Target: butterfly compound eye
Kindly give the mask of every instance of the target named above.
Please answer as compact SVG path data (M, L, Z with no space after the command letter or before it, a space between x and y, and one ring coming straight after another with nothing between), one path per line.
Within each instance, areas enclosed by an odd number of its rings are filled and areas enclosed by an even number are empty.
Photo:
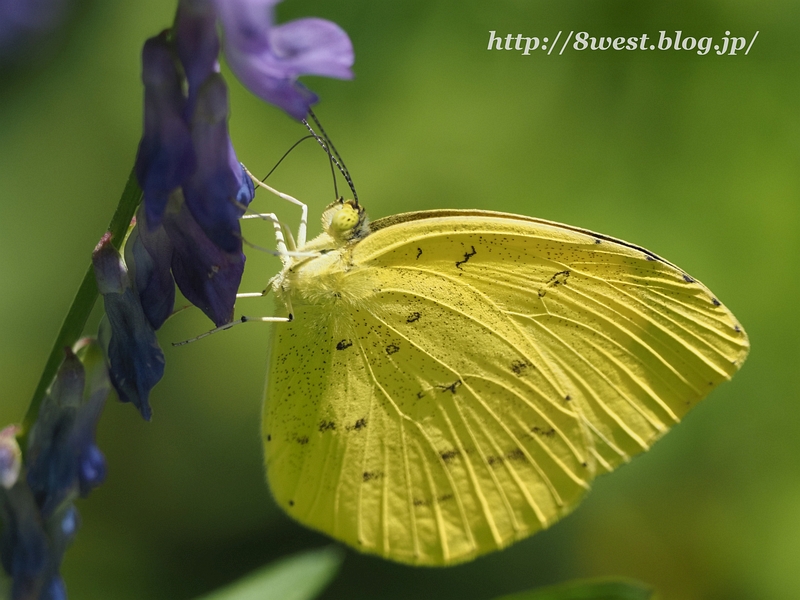
M366 233L366 216L362 207L358 205L352 200L341 202L336 202L329 206L323 218L323 222L326 232L333 238L342 242L360 238Z
M323 214L322 223L324 231L339 244L344 244L361 239L369 233L368 218L363 208L353 200L338 200L328 206Z
M344 204L340 210L334 215L330 226L333 233L343 234L353 229L358 224L360 216L358 211L351 204Z

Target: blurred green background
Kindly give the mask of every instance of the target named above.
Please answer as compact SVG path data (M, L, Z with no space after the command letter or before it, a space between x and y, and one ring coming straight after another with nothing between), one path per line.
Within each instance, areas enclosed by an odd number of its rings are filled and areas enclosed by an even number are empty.
M280 20L312 15L333 19L350 33L356 49L355 81L303 80L323 98L316 111L353 174L360 197L373 217L414 209L479 207L521 213L577 225L640 244L678 264L711 288L746 326L754 349L740 374L716 391L653 449L612 475L601 477L578 511L552 528L501 552L452 569L415 569L348 552L342 572L322 598L485 598L577 577L622 575L650 582L669 600L800 598L800 408L798 404L800 257L800 6L795 2L579 0L418 0L402 2L287 0L279 8ZM84 524L62 568L72 599L183 599L206 592L282 555L330 542L290 521L274 506L263 479L259 424L269 326L253 324L177 349L169 344L209 329L201 314L185 310L159 332L167 357L167 374L152 394L154 421L145 424L129 405L108 404L98 436L109 463L108 481L78 505ZM89 253L107 225L134 159L141 126L139 51L144 40L170 24L175 3L159 0L79 2L68 25L31 64L2 72L0 88L0 424L20 420L62 319L89 261ZM487 50L488 31L552 38L558 30L627 37L679 30L694 37L760 34L748 56L700 56L692 52L565 52L563 56ZM266 173L303 131L302 126L254 98L229 76L232 99L231 133L239 156L255 173ZM316 216L333 196L325 155L308 143L290 156L271 180L273 185L306 201ZM260 291L278 267L274 258L250 255L243 290ZM260 193L255 204L297 222L297 213ZM262 224L250 223L244 231L251 240L271 245L271 232ZM269 315L271 303L252 299L236 311Z

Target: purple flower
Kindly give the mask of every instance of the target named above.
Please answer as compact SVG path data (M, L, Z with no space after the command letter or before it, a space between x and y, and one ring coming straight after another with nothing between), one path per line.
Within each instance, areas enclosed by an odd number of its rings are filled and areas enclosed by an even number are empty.
M44 518L49 518L66 502L79 495L84 496L105 479L105 461L94 441L97 423L110 390L110 383L103 356L96 344L85 347L84 360L89 368L89 372L75 354L69 349L50 391L43 401L37 420L31 431L26 459L27 481Z
M216 27L216 16L213 4L206 0L196 0L191 2L180 1L173 28L176 52L184 71L188 85L188 95L189 103L185 117L190 120L194 110L194 100L200 87L212 73L219 73L218 57L220 48L220 42Z
M66 600L66 589L58 571L65 551L73 539L79 524L79 515L71 502L67 502L54 514L47 518L43 517L38 504L25 478L20 478L10 490L0 489L0 520L2 524L0 535L0 560L5 571L12 579L11 600Z
M245 264L245 257L240 249L234 252L226 252L213 243L197 222L179 190L173 194L161 225L155 228L149 227L145 212L140 208L137 218L137 224L126 245L126 261L134 277L144 311L154 329L162 325L166 307L163 302L167 291L173 293L169 301L170 311L173 301L175 283L190 302L201 309L218 327L232 320L234 302Z
M305 118L311 105L317 101L317 96L295 81L299 75L315 75L351 80L354 57L352 44L346 33L333 22L316 18L301 19L278 26L274 25L274 7L280 0L214 0L225 37L225 54L229 65L238 78L250 91L264 100L281 108L297 120Z
M348 79L352 77L353 49L347 34L332 22L314 18L302 19L279 26L272 25L275 0L182 0L179 5L171 37L165 32L147 41L142 54L145 95L145 124L136 164L137 177L143 190L150 226L158 226L170 193L183 186L187 202L197 221L213 241L228 253L236 250L237 220L241 213L241 205L252 188L241 173L227 131L228 106L225 85L219 76L217 18L226 36L226 55L233 71L252 92L298 119L304 118L317 97L296 81L298 76L308 74ZM183 75L189 93L183 92Z
M172 260L172 272L179 288L187 299L202 310L217 326L230 322L233 316L233 306L244 269L245 257L241 249L229 253L219 248L206 237L187 206L188 202L164 224L174 244L174 252Z
M140 206L137 213L136 225L132 230L125 245L125 261L130 277L137 292L144 312L153 330L158 330L172 313L175 297L175 284L171 272L172 243L163 226L152 227L148 224L144 206Z
M50 543L45 532L43 521L33 495L24 478L20 478L10 490L0 489L0 519L2 523L0 534L0 556L4 570L13 579L11 598L38 600L45 583L45 578L51 569Z
M145 90L144 130L136 160L136 174L144 194L144 209L138 212L137 225L126 244L125 255L130 277L118 268L119 261L108 259L104 297L112 331L108 347L111 378L122 400L134 402L147 419L150 414L147 396L163 372L163 358L153 335L174 310L174 284L219 327L232 320L235 299L245 264L240 219L254 196L254 185L237 158L226 126L230 110L226 85L219 71L219 23L225 35L226 51L231 68L253 92L301 120L318 98L296 81L299 75L308 74L352 78L353 49L347 34L331 22L320 19L302 19L276 27L273 22L273 10L278 0L180 0L173 28L146 41L142 54L142 78Z
M217 73L212 73L201 86L196 97L191 129L197 160L197 168L192 176L184 183L183 191L187 206L197 222L213 243L226 252L241 252L242 244L239 220L254 196L253 183L237 159L227 129L228 104L227 89L221 76Z
M106 319L101 326L100 336L106 349L110 379L121 401L134 403L146 421L150 419L149 392L163 376L164 358L156 338L154 329L145 315L140 298L133 286L124 263L108 237L104 236L93 254L93 263L99 291L103 295Z
M143 80L145 84L145 127L137 158L136 172L144 193L144 212L139 214L136 234L127 242L126 255L144 313L153 329L159 328L171 313L174 303L174 281L189 300L198 306L218 325L230 321L244 263L239 219L254 196L254 186L236 158L227 128L229 110L226 86L218 72L216 17L210 2L180 3L172 39L164 33L147 41L143 53Z
M83 341L78 343L81 360L69 349L50 390L42 403L37 420L31 430L25 462L14 482L3 479L4 484L0 489L0 562L12 581L11 596L13 600L66 600L66 590L59 573L61 561L79 526L79 516L72 502L80 495L84 496L105 478L105 461L95 443L95 430L100 413L111 388L102 352L95 342ZM8 449L15 455L12 445L15 428L10 427L0 432L0 451Z
M36 50L44 37L53 32L64 22L70 2L66 0L0 0L0 63L21 59L29 50Z
M158 225L171 192L182 184L196 170L196 160L189 125L185 118L186 99L182 91L182 83L171 47L165 32L150 39L145 43L142 53L144 92L144 131L139 146L135 167L138 181L143 191L149 219L153 226Z

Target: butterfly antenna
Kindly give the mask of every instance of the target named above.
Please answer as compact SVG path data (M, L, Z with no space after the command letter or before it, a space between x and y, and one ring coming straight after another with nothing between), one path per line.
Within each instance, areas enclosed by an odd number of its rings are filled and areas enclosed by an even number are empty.
M336 175L336 170L334 166L335 164L341 172L341 166L337 160L332 154L329 148L329 142L315 133L306 120L303 120L305 126L311 131L313 136L321 146L329 158L329 164L331 169L332 179L334 187L334 197L337 201L339 199L338 186Z
M325 139L318 135L310 125L306 119L303 119L302 122L311 133L311 134L323 149L329 158L329 162L331 169L332 177L334 188L334 196L337 201L339 199L338 186L334 165L339 168L340 172L342 171L342 167L337 159L333 155L329 147L329 142Z
M358 207L358 199L354 184L348 170L345 165L343 160L330 139L313 111L309 109L308 113L320 132L321 136L317 136L313 129L305 119L303 122L312 134L316 136L318 141L323 147L328 154L331 160L338 168L342 175L345 179L353 195L354 202Z
M265 182L268 177L275 171L282 162L299 144L308 139L316 139L317 137L312 131L312 133L303 137L293 144L283 155L272 168L261 180L261 182Z

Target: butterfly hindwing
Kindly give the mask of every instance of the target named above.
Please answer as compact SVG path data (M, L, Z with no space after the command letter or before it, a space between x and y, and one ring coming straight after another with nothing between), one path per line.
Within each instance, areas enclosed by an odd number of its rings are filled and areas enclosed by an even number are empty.
M503 326L428 300L410 301L412 289L377 291L369 306L349 315L351 330L329 323L326 329L345 331L327 340L319 335L295 355L297 328L320 321L300 311L293 323L277 332L265 422L268 475L275 495L290 514L357 547L411 563L448 564L509 544L555 521L583 494L591 477L586 465L586 449L577 417L566 402L548 400L548 381L533 368L523 350L506 343L488 360L481 346L497 342L497 328ZM446 319L457 334L475 339L468 351L458 352L455 337L446 345L439 344L431 319L441 327ZM396 294L405 294L413 310L407 314L397 310ZM472 291L452 281L450 297L459 290L473 296L467 306L482 299ZM422 288L434 284L418 278ZM282 417L291 408L293 419ZM310 331L298 337L315 337Z

